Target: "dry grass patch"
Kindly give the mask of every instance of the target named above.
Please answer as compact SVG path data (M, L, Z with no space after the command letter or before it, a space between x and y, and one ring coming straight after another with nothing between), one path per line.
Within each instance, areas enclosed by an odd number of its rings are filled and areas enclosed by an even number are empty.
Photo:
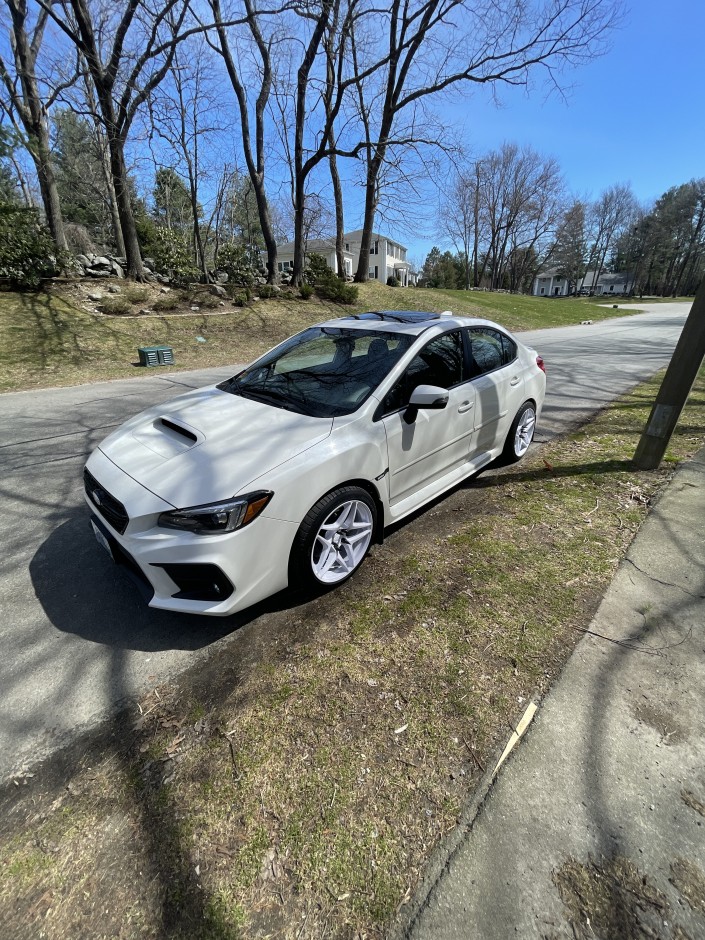
M575 436L543 446L520 465L471 481L389 536L352 581L319 600L296 604L266 620L259 635L257 621L219 653L218 661L193 671L200 679L157 690L135 710L135 720L100 766L78 770L68 792L42 792L41 777L26 786L33 802L21 800L5 815L0 912L8 936L26 936L28 924L48 937L73 936L79 920L85 935L180 938L263 938L380 937L414 887L427 856L449 830L530 694L547 690L588 622L605 588L670 469L638 474L629 462L657 386L652 382L627 396ZM691 455L702 445L705 416L705 374L700 380L668 455L671 462ZM257 651L243 661L246 637Z
M597 860L590 858L586 865L571 859L553 874L553 880L566 907L576 940L587 940L591 938L631 938L635 940L672 936L671 931L665 932L663 928L667 926L666 915L670 916L670 907L666 898L636 867L629 858L618 856L613 858Z
M360 285L357 305L350 307L312 297L303 300L295 289L283 291L270 299L247 301L245 291L237 291L231 300L212 296L206 287L162 292L158 286L84 281L70 284L58 284L46 292L34 294L0 293L0 391L75 384L139 375L136 349L144 345L167 344L173 347L177 370L247 363L297 331L325 319L373 309L418 309L439 312L451 307L456 314L489 317L518 330L580 321L586 315L593 319L614 315L615 311L592 307L586 310L582 299L553 301L542 298L475 292L445 292L436 290L392 288L376 283ZM107 294L108 287L117 288L121 293ZM154 315L140 315L145 308Z

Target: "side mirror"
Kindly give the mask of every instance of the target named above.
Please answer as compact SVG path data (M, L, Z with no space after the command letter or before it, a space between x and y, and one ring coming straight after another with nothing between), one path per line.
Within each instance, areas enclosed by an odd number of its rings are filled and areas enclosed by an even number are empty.
M448 390L436 386L426 385L419 385L414 389L407 408L404 414L404 418L407 423L413 423L416 419L419 409L425 409L438 410L443 409L447 406L449 399L449 394Z

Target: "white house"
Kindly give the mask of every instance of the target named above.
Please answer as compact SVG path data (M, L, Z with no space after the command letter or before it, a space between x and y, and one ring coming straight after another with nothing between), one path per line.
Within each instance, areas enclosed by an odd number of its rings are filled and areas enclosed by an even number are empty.
M595 271L588 271L583 278L578 281L577 288L578 292L586 293L592 291L595 295L612 294L626 294L633 286L633 277L629 272L609 273L604 272L595 280ZM564 296L568 294L569 286L567 278L559 274L557 268L550 268L539 272L534 281L532 293L538 296ZM571 292L576 290L575 284L570 284Z
M535 279L532 294L540 296L566 296L568 293L569 285L567 279L563 276L558 274L558 269L554 268L550 268L540 272Z
M369 254L369 278L385 283L389 277L396 277L401 286L408 286L414 282L410 274L411 265L407 259L407 248L394 240L377 232L372 232ZM357 270L360 253L362 234L362 230L358 229L345 234L345 248L350 251L353 257L353 271Z
M369 253L369 279L374 279L386 284L387 278L392 276L396 277L401 286L408 286L415 283L415 275L407 258L407 248L394 240L375 232L371 235L371 243ZM363 230L359 229L344 235L344 250L343 254L346 276L353 276L357 270ZM306 249L307 256L314 253L322 256L333 271L338 274L334 239L314 239L307 242ZM285 275L293 268L294 246L292 241L278 246L278 269L280 274Z
M327 239L312 239L307 242L305 250L307 256L317 254L323 257L332 271L338 273L335 246L335 241ZM278 246L278 270L281 275L285 275L293 269L294 247L293 241ZM343 255L346 276L354 275L353 260L353 255L345 245Z

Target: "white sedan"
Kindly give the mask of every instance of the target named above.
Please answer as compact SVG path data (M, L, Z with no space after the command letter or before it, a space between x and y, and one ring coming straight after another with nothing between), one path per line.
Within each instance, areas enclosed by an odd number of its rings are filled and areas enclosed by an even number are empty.
M500 457L518 461L529 448L545 394L543 359L491 321L412 311L382 311L334 319L299 332L222 384L197 390L141 413L109 436L90 456L83 475L96 538L136 579L153 607L191 613L228 616L290 585L323 588L343 583L360 566L373 541L381 542L385 529Z

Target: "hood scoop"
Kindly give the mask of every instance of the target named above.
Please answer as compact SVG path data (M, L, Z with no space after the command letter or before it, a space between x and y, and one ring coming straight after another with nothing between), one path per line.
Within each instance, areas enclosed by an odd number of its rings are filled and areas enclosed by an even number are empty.
M133 431L132 436L141 444L162 457L169 458L181 454L202 442L205 438L203 434L185 424L165 416L160 416L152 422Z
M194 444L198 442L198 437L196 433L186 427L179 425L169 418L161 417L160 422L162 427L177 434L181 435Z

